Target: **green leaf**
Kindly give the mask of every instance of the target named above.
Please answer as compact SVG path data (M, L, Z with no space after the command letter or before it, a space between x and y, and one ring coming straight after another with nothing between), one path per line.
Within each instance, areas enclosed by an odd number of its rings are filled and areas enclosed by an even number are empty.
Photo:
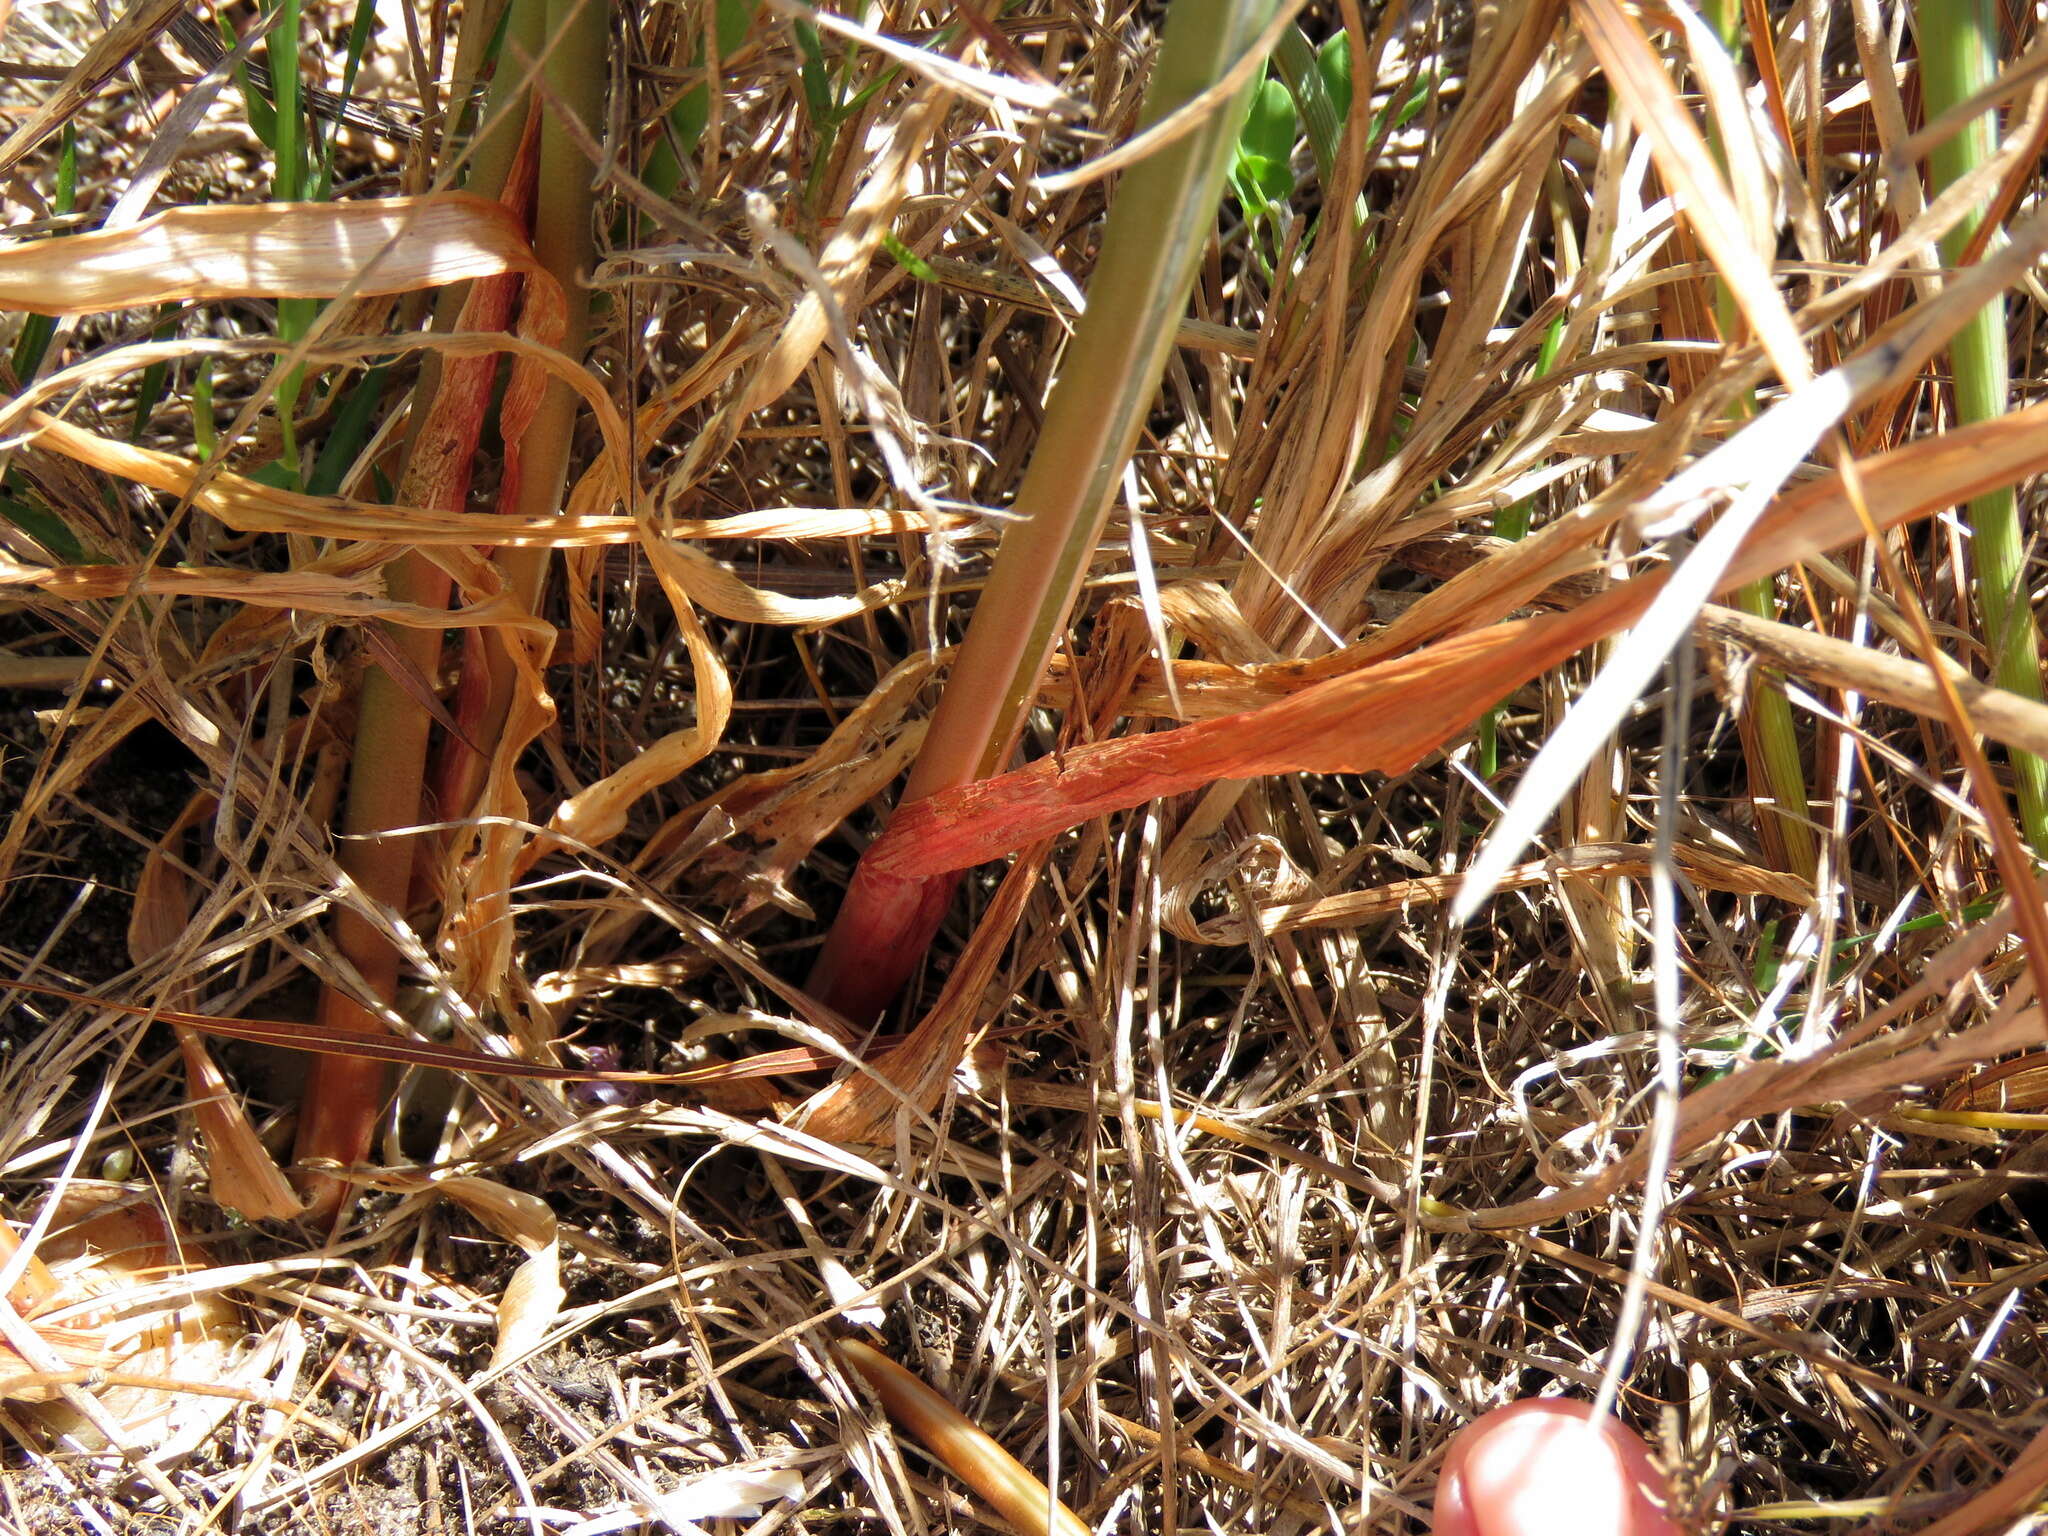
M1391 103L1377 116L1373 125L1373 134L1376 139L1381 133L1394 131L1404 126L1419 113L1437 87L1437 76L1434 71L1425 69L1417 76L1407 96L1398 103ZM1389 111L1393 114L1391 123L1386 122Z
M1279 80L1267 78L1253 91L1228 170L1228 181L1249 219L1255 223L1272 217L1275 209L1286 205L1294 189L1291 156L1297 132L1297 118L1292 95Z
M321 448L306 488L311 495L331 495L337 492L348 469L370 439L390 369L387 363L370 368L351 391L338 412L333 427Z
M838 116L832 87L826 68L821 35L813 23L799 17L793 19L792 25L801 58L800 79L805 108L821 138L838 126Z
M16 380L27 382L37 374L57 323L53 317L32 314L25 317L11 356L11 364ZM63 128L51 211L61 215L75 211L78 180L78 162L76 132L72 124L66 123Z
M201 358L190 388L192 427L195 444L203 460L210 460L217 451L217 436L213 413L213 358Z
M674 142L665 139L656 145L643 179L650 187L667 197L678 184L681 161L694 154L709 121L710 83L708 79L688 89L667 115ZM728 58L742 46L759 11L759 0L718 0L715 20L719 58ZM706 69L708 53L700 41L693 60L693 69Z
M1284 163L1290 159L1297 135L1297 116L1292 97L1282 82L1269 76L1252 94L1238 142L1238 153L1249 158Z
M169 378L169 365L165 362L155 362L146 367L137 386L137 395L129 436L131 442L139 442L154 411L164 398ZM152 340L170 340L175 334L176 305L167 304L159 308L160 323L152 330Z
M1352 62L1348 36L1341 32L1324 41L1317 53L1316 67L1335 114L1340 121L1348 116L1353 94Z
M301 15L299 0L276 0L266 9L283 12L275 25L270 28L264 42L275 101L273 195L280 201L299 201L305 196L306 146L305 125L301 119L301 91L298 29Z
M87 551L63 521L47 509L13 496L0 495L0 516L40 545L60 562L71 565L104 563L102 558Z

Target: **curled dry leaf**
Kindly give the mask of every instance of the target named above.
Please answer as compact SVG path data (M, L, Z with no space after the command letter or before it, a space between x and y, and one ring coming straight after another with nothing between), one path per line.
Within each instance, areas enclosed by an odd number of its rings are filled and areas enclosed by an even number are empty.
M145 1193L116 1186L77 1186L68 1190L55 1222L9 1301L47 1355L43 1361L29 1359L10 1345L0 1342L0 1398L23 1405L46 1427L96 1445L98 1433L63 1397L64 1386L103 1382L91 1390L130 1444L164 1460L185 1453L214 1429L235 1404L231 1389L255 1387L267 1365L260 1352L243 1349L244 1329L236 1307L218 1291L181 1288L177 1277L205 1265L205 1254L173 1231ZM0 1224L0 1250L12 1254L20 1243L13 1230Z
M733 694L730 677L696 613L683 570L687 560L673 543L650 537L641 544L670 602L691 659L696 707L694 723L649 745L618 770L563 803L554 816L553 827L590 844L602 844L624 828L630 807L641 797L675 778L710 752L722 738L729 720Z
M911 764L925 736L928 721L912 721L869 755L823 768L778 793L734 826L734 836L707 850L700 866L718 877L719 887L732 900L734 921L765 901L810 916L788 884L789 876L803 864L817 844L839 829L851 815L886 791Z

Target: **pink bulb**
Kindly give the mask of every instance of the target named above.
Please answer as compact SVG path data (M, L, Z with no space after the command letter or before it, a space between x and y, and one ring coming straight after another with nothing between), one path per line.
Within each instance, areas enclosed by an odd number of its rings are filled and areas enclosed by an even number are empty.
M1668 1486L1640 1438L1612 1417L1595 1424L1589 1402L1547 1398L1515 1402L1488 1412L1457 1434L1446 1452L1436 1497L1432 1536L1682 1536L1671 1514Z

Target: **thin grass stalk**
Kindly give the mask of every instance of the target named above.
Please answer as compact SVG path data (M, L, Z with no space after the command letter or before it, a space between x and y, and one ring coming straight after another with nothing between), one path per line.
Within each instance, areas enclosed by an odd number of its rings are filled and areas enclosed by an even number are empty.
M1779 675L1759 667L1751 671L1745 690L1745 717L1741 734L1752 785L1764 785L1764 795L1751 794L1764 847L1781 867L1810 881L1818 871L1818 851L1808 815L1809 802L1806 767L1791 706ZM1704 15L1731 56L1739 56L1742 45L1742 9L1740 0L1706 0ZM1779 613L1774 579L1768 578L1743 585L1735 595L1736 606L1757 618L1775 622ZM1725 345L1740 337L1741 313L1725 280L1714 280L1716 320ZM1756 413L1754 390L1739 397L1729 411L1732 418L1745 421ZM1708 144L1725 168L1726 160L1718 125L1710 115L1706 130Z
M2034 701L2044 699L2038 634L2027 600L2025 539L2011 487L1972 499L1965 510L1972 536L1976 596L1993 678L1999 686ZM1996 76L2000 36L1997 0L1925 0L1914 7L1926 116L1930 121L1990 84ZM1994 418L2007 410L2010 379L2005 301L2002 297L1979 312L1950 342L1956 417L1962 426ZM1996 149L1996 118L1985 112L1930 153L1930 168L1936 195L1989 159ZM2048 760L2016 750L2011 757L2022 830L2036 854L2048 854ZM1982 221L1982 212L1973 212L1942 237L1941 250L1946 264L1961 265Z
M592 137L601 137L609 72L607 9L599 0L545 0L547 49L541 70L548 107L541 124L533 241L536 258L560 283L567 303L561 351L580 358L587 344L591 300L588 279L595 260L593 166L575 137L563 125L560 112L572 113ZM544 516L559 512L580 404L576 392L561 380L551 380L528 431L517 446L520 476L515 511L522 516ZM547 550L504 550L497 559L515 593L530 610L537 606L548 562ZM508 59L508 67L527 67L527 60ZM519 0L521 9L541 0Z
M1040 439L1013 502L1023 516L1009 525L904 795L904 803L987 776L1009 759L1094 555L1123 474L1157 392L1202 252L1211 234L1227 165L1250 85L1211 109L1199 126L1128 170L1115 192L1085 312L1047 403ZM958 876L906 881L858 868L810 980L813 991L853 1020L870 1019L896 994L929 945ZM1140 131L1210 87L1252 47L1273 8L1268 0L1223 0L1173 9L1140 115Z
M273 196L281 202L296 202L307 196L307 148L313 129L310 120L303 121L299 45L301 0L278 0L268 9L282 13L265 40L274 97L275 119ZM301 484L305 468L297 439L296 410L305 379L303 367L288 370L279 380L275 392L275 408L280 431L282 459L294 485ZM286 298L278 300L278 327L280 339L291 343L304 337L318 313L317 300Z

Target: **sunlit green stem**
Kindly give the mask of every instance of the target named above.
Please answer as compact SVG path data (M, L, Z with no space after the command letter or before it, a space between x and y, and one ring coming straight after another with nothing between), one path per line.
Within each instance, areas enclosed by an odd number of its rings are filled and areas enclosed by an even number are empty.
M1968 505L1977 601L1995 683L2034 701L2043 698L2038 632L2026 598L2024 537L2013 492L2008 488L1975 498ZM1996 76L2000 37L1997 0L1922 0L1915 8L1926 116L1931 120L1990 84ZM1983 309L1950 342L1956 414L1962 425L1993 419L2007 410L2010 377L2005 303L2002 298ZM1930 164L1937 193L1992 157L1996 143L1996 115L1985 112L1932 152ZM2016 749L2011 755L2023 832L2037 854L2048 853L2048 761ZM1944 261L1959 263L1981 224L1982 212L1972 212L1942 239Z

